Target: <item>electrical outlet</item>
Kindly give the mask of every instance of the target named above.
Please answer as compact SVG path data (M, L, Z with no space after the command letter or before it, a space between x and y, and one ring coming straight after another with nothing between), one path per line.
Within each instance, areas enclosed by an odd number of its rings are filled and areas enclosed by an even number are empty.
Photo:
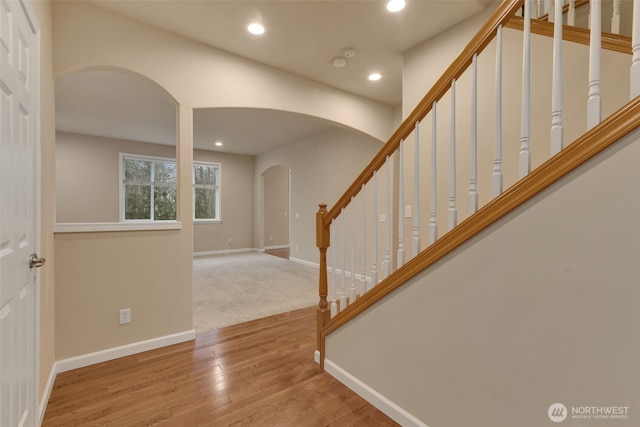
M131 321L131 311L130 307L125 309L120 309L119 312L119 324L129 324Z
M386 214L379 214L379 222L384 223L386 222Z

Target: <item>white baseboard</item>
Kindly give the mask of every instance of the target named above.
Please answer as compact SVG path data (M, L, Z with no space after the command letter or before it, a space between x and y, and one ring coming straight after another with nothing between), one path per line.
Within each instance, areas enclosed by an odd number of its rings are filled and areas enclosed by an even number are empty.
M290 256L290 261L298 263L312 267L317 268L319 268L319 264L304 260L296 258L291 258Z
M315 350L314 353L314 361L318 364L320 364L320 354L319 350Z
M219 255L235 253L252 252L264 252L264 249L252 248L241 248L239 249L229 249L212 251L196 252L192 253L194 258L199 257L203 257L215 255Z
M427 425L379 393L344 370L334 363L325 358L324 367L326 371L345 385L402 426L429 427Z
M43 421L47 406L52 390L55 380L57 373L57 362L54 363L51 368L44 391L39 404L39 421L37 425L40 426Z
M288 245L275 245L273 246L265 246L264 248L265 252L267 250L288 249L291 247Z
M61 360L56 362L56 373L65 372L71 370L122 357L179 343L195 339L195 330L192 329L187 331L121 346Z

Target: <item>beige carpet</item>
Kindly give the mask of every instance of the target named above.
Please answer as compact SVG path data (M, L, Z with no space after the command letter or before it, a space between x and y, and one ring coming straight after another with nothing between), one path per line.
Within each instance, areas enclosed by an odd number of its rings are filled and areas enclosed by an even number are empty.
M194 258L193 291L194 327L196 332L201 332L318 304L318 269L264 253L249 252L243 253Z

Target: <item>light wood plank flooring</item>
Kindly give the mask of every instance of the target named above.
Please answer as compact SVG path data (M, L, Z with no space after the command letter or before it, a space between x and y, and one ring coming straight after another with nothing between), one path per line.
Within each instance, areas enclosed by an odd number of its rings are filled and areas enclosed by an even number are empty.
M42 426L145 426L161 424L167 426L391 426L398 425L329 375L321 372L312 357L315 347L315 308L312 307L199 334L194 342L183 343L59 374L56 379Z

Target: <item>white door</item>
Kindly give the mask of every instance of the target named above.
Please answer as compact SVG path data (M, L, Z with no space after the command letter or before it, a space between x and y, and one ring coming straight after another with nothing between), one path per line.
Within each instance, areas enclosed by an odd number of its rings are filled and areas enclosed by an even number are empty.
M37 412L37 313L38 292L36 284L36 262L30 262L30 258L37 250L37 215L35 211L38 123L38 100L39 82L37 30L31 5L19 0L0 0L0 224L0 426L34 426L40 421Z

